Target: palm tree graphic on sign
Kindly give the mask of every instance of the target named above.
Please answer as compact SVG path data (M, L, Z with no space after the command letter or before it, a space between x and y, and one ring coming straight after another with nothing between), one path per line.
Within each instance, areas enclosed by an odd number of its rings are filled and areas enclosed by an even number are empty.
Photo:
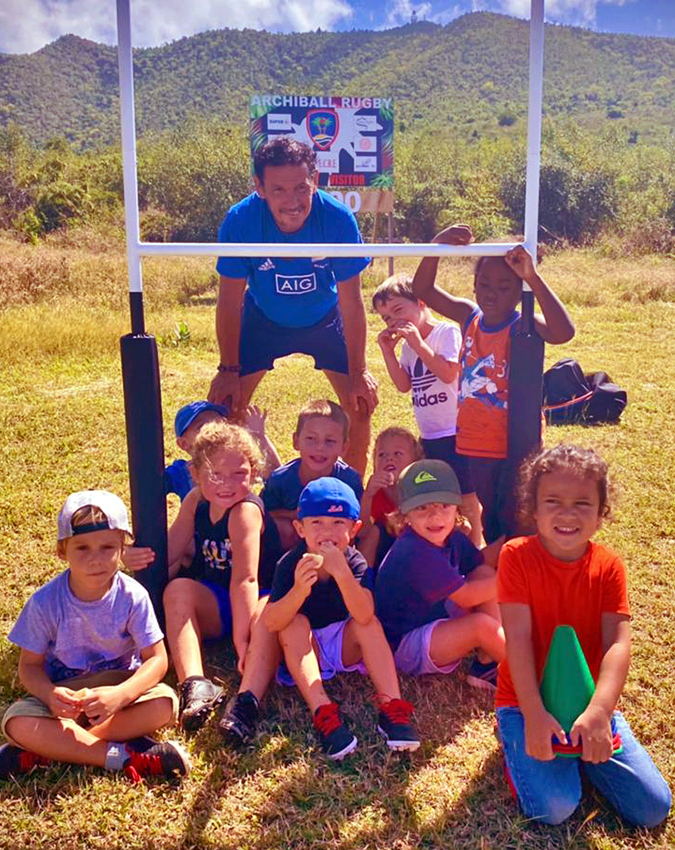
M307 121L308 131L313 143L321 150L328 150L338 134L339 122L337 113L331 110L311 110L307 116Z

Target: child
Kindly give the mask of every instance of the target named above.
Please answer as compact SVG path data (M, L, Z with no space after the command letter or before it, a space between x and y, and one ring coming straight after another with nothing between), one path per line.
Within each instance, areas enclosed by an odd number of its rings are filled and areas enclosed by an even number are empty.
M405 469L399 478L400 508L406 526L380 565L376 583L376 609L394 653L397 669L410 675L453 672L467 653L477 647L480 656L471 663L467 683L479 688L494 689L496 680L496 662L504 657L504 637L496 602L496 583L494 570L484 564L481 553L455 525L461 493L455 473L445 462L437 460L419 460Z
M624 565L618 555L590 540L610 511L607 465L594 451L563 444L538 454L523 467L521 501L526 517L536 523L537 535L511 540L501 550L498 574L498 594L507 642L507 659L500 665L496 701L498 725L510 777L526 817L557 825L572 815L581 800L581 773L596 786L625 819L641 827L654 827L666 817L672 801L669 788L616 707L628 673L630 652L630 617ZM588 706L572 725L569 744L583 746L582 758L553 758L552 737L565 744L568 739L558 721L545 709L538 689L553 632L560 623L574 627L597 688ZM613 755L611 722L620 735L624 750Z
M406 467L422 456L420 444L413 434L405 428L393 426L382 431L376 439L373 454L373 473L368 482L361 501L361 519L362 523L358 538L358 548L375 571L395 539L386 516L398 511L398 495L396 485L400 472Z
M132 536L124 505L118 497L106 491L91 490L70 494L58 517L58 555L69 567L31 596L8 637L20 647L19 677L30 696L11 705L4 714L1 729L10 742L0 747L0 779L18 775L52 760L103 767L108 770L121 770L134 779L151 774L172 778L189 772L189 759L177 743L156 741L146 736L173 721L178 704L174 692L160 681L167 671L167 657L162 635L146 590L137 581L117 571L126 536Z
M320 477L331 476L346 482L360 499L363 493L361 477L358 472L341 459L348 446L349 418L340 405L328 400L319 400L308 403L300 412L293 438L293 446L299 453L300 457L275 470L269 477L261 494L263 502L273 518L279 531L283 552L297 545L298 539L294 524L297 517L297 509L300 493L306 484Z
M194 401L180 408L175 418L174 428L178 447L187 453L192 459L195 439L202 425L212 421L222 421L229 416L228 407L204 401ZM266 473L268 474L280 465L280 460L275 448L267 436L265 430L266 413L253 404L246 409L244 424L246 428L257 440L266 458ZM165 484L165 494L175 493L182 501L195 485L190 470L191 462L184 459L178 459L165 468L164 476Z
M376 688L379 707L378 731L386 737L390 750L416 750L420 743L410 723L413 706L401 699L393 659L380 624L375 616L369 569L361 554L350 545L359 527L359 503L352 489L343 482L331 477L324 477L312 481L304 488L299 500L296 527L301 543L279 561L269 602L262 617L270 631L278 632L288 670L310 708L323 751L332 759L339 760L355 749L357 741L342 719L338 705L328 698L322 682L340 672L368 671Z
M229 411L226 406L214 404L206 401L194 401L180 408L175 417L174 428L177 446L192 458L195 438L201 427L208 422L224 420L228 415ZM182 501L194 486L194 482L190 470L191 462L181 458L166 467L164 472L165 494L175 493Z
M385 280L374 293L372 299L373 308L380 314L387 326L377 337L388 372L397 389L402 392L412 392L412 404L421 437L421 443L426 457L445 461L454 469L460 483L462 494L462 512L471 525L471 540L477 547L482 544L480 507L467 466L466 458L456 453L455 442L457 411L457 379L459 371L458 358L461 345L461 337L457 326L434 320L425 304L413 294L411 276L401 272ZM396 354L396 345L403 340L399 359Z
M439 258L424 258L417 270L413 283L413 293L436 311L455 320L462 330L463 342L460 358L459 399L456 446L458 454L467 456L469 471L483 509L483 527L486 543L491 544L510 531L508 504L510 483L506 464L507 450L507 404L510 337L517 330L520 315L517 309L520 301L523 280L530 286L541 307L543 316L535 315L535 330L545 342L561 345L574 337L573 323L563 305L536 271L529 253L523 246L517 246L502 257L486 257L479 259L475 269L474 288L477 303L453 296L434 285ZM444 244L469 244L473 238L470 228L464 225L456 225L439 233L432 241Z
M167 638L179 683L180 708L179 721L186 731L193 732L201 728L222 698L223 688L204 676L201 649L202 639L219 639L231 633L238 660L238 669L242 673L253 622L259 617L265 600L258 597L270 586L275 562L281 553L274 523L268 521L262 501L250 491L264 462L260 450L252 436L243 428L219 420L202 426L194 442L192 472L196 486L185 499L168 535L169 581L164 593ZM133 564L127 559L127 566L137 569L147 565L139 556L145 554L152 558L152 551L139 549ZM196 554L189 567L182 567L181 562L195 538ZM266 675L261 664L260 676Z

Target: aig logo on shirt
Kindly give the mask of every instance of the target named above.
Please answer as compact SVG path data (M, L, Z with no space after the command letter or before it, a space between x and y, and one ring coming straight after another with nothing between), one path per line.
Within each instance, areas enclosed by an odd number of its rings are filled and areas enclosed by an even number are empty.
M317 290L317 284L315 272L307 275L287 275L275 274L276 293L284 295L304 294Z

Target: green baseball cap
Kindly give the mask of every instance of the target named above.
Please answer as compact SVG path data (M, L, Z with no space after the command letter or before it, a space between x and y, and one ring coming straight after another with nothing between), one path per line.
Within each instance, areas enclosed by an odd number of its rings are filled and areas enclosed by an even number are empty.
M416 507L426 504L435 502L443 504L460 505L462 500L460 485L452 468L445 461L424 459L412 463L401 472L398 481L400 512L405 513Z

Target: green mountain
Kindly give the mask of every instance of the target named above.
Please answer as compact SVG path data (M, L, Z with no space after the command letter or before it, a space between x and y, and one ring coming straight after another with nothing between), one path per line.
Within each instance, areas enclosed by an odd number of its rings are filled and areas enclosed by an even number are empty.
M188 125L191 118L216 116L232 122L246 122L251 93L295 93L393 96L399 129L412 129L424 123L452 129L462 136L493 133L521 121L526 113L529 29L527 22L483 11L463 16L444 26L421 22L390 30L277 34L247 30L216 30L184 38L161 47L134 50L137 123L139 134ZM595 33L583 29L549 25L546 29L544 108L548 115L570 114L583 124L600 130L613 120L644 137L662 138L675 130L675 40ZM13 121L37 144L59 135L85 148L117 140L119 121L116 49L68 34L31 55L0 54L0 126Z

